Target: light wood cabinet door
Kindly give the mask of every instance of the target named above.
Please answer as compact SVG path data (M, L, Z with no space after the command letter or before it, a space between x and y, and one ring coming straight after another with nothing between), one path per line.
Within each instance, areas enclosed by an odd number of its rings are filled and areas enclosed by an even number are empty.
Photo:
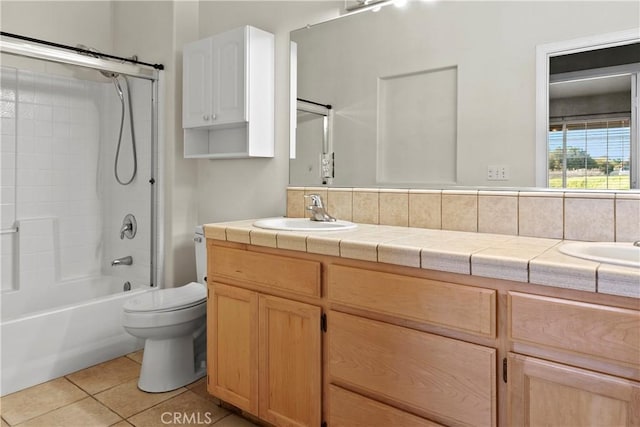
M330 408L329 419L329 425L332 427L386 427L391 426L414 427L440 427L442 425L403 411L382 403L351 392L336 386L330 384L329 389Z
M319 426L321 422L321 308L272 296L259 295L259 351L260 355L259 372L260 394L259 417L278 426Z
M468 286L415 277L332 264L328 269L328 294L330 301L354 307L394 316L399 318L438 325L476 335L493 338L496 336L496 290Z
M587 303L563 299L513 292L508 292L509 338L515 342L561 350L588 357L593 357L631 367L637 374L640 363L640 311Z
M213 283L210 288L207 311L207 325L209 381L208 387L210 393L254 415L258 414L258 293L217 283Z
M516 354L509 354L508 389L509 425L516 426L640 426L640 383L607 375Z
M413 409L447 425L495 426L497 422L496 389L496 350L477 345L330 310L328 319L329 351L328 365L331 383L363 391L372 396Z
M259 253L209 244L207 250L209 255L208 268L209 275L216 280L231 280L247 282L259 285L261 289L270 288L280 291L285 291L307 296L319 297L321 289L321 264L317 261L297 259L284 256Z

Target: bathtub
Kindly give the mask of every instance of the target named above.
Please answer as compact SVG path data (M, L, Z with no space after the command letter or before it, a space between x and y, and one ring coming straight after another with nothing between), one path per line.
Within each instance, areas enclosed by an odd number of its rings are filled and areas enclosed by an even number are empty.
M2 293L2 321L0 325L1 347L0 395L5 395L141 349L144 342L129 335L121 326L121 314L124 301L134 295L154 290L148 286L136 287L129 291L123 291L123 280L111 277L98 277L89 279L69 281L49 287L49 291L32 295L19 291ZM28 313L21 316L17 312Z

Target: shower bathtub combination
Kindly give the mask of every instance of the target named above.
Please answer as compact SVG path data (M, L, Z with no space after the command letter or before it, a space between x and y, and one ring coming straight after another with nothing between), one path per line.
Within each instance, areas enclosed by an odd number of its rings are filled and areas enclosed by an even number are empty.
M157 222L158 128L158 85L162 66L140 63L135 57L117 59L81 45L73 47L2 33L0 48L2 59L0 87L0 158L2 165L0 180L1 293L0 298L0 395L5 395L140 349L144 344L122 329L122 308L125 300L136 294L154 291L161 273Z

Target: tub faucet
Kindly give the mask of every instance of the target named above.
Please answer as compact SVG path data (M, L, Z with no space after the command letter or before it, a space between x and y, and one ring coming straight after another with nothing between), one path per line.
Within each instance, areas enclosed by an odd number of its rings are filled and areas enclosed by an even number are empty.
M124 257L118 258L112 261L111 265L113 266L124 265L132 265L133 261L132 257L130 256L126 256Z
M312 194L310 195L304 195L305 199L307 198L311 200L311 204L305 208L310 211L312 214L310 219L313 221L332 222L337 220L327 213L325 209L320 195L316 194Z
M636 241L634 241L633 244L633 246L638 247L640 247L640 240Z

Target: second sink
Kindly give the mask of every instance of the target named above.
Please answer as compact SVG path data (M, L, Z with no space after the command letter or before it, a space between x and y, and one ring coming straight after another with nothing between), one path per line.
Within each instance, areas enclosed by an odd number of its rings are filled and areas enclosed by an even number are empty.
M640 267L640 248L630 243L596 242L572 242L563 244L559 248L560 252L568 255L599 262L632 267Z

